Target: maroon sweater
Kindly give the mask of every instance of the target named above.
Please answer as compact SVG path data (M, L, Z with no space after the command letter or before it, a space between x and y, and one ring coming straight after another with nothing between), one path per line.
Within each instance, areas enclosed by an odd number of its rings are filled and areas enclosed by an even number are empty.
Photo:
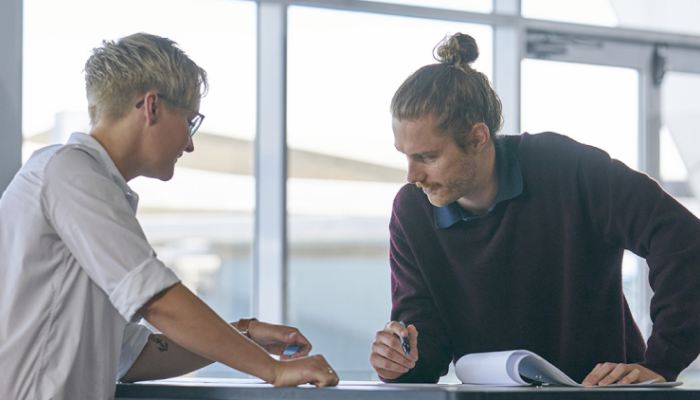
M483 217L458 222L446 229L436 229L432 206L421 190L410 184L403 187L395 198L390 226L393 310L390 317L417 326L419 358L415 368L392 382L435 382L448 371L449 362L469 353L518 349L533 350L579 382L600 362L638 363L672 380L700 354L700 221L645 175L632 170L600 150L551 133L534 135L502 137L507 153L516 154L523 180L523 194L498 204ZM622 292L621 260L625 248L646 259L650 269L649 280L655 293L651 302L652 333L646 348Z

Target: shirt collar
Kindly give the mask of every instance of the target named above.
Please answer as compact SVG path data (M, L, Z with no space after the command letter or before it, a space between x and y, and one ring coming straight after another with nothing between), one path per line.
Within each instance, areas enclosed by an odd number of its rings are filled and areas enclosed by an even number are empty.
M499 203L519 196L523 191L523 183L522 176L518 161L515 153L506 146L501 138L497 138L495 142L496 162L498 170L499 188L493 204L487 212L491 212ZM442 207L433 206L433 214L435 226L440 229L448 228L461 220L468 221L479 217L459 206L457 202L452 203Z
M138 205L139 197L128 185L126 181L105 149L98 141L91 136L80 132L73 132L67 142L67 145L78 145L86 147L92 150L93 154L96 152L99 157L96 158L110 175L112 180L120 187L134 212L136 211Z

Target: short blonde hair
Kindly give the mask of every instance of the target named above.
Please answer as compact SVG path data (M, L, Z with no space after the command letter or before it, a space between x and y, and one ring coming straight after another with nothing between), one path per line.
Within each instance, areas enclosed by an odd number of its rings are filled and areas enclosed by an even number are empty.
M391 112L393 117L399 120L409 120L431 115L436 117L438 130L449 134L462 148L466 148L467 142L466 135L476 123L483 123L489 128L491 140L495 139L495 135L502 128L502 107L500 99L484 74L475 70L470 66L478 57L479 51L475 40L469 35L459 33L445 37L436 47L438 64L426 65L415 72L404 81L395 94L391 103Z
M200 99L208 92L207 72L195 64L172 40L154 35L143 33L138 33L113 41L103 41L101 47L93 49L91 57L87 61L84 68L90 121L93 126L102 119L118 120L124 116L136 98L150 90L155 91L182 107L198 109Z

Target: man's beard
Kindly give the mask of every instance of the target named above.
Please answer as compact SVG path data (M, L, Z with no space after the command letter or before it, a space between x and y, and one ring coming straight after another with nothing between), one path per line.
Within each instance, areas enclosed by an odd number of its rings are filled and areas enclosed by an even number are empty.
M442 182L432 182L427 184L423 182L415 182L416 187L423 189L423 188L431 190L431 194L426 194L431 204L440 207L450 204L458 200L460 197L470 195L474 188L474 184L477 174L477 166L472 160L468 159L462 161L460 170L463 172Z

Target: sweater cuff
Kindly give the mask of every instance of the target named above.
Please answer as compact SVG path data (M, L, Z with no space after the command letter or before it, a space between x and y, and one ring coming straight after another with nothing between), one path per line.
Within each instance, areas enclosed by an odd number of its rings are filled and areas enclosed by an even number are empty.
M429 378L426 374L422 374L417 371L418 368L413 368L406 373L402 375L395 379L387 379L378 374L378 376L381 381L385 383L438 383L440 376L436 378Z
M414 383L414 382L411 378L411 376L415 374L413 374L414 370L410 370L410 371L394 379L389 379L385 378L378 374L379 379L383 382L386 383Z
M648 369L662 376L667 382L671 382L676 381L680 371L675 368L660 364L651 362L643 362L637 364Z

